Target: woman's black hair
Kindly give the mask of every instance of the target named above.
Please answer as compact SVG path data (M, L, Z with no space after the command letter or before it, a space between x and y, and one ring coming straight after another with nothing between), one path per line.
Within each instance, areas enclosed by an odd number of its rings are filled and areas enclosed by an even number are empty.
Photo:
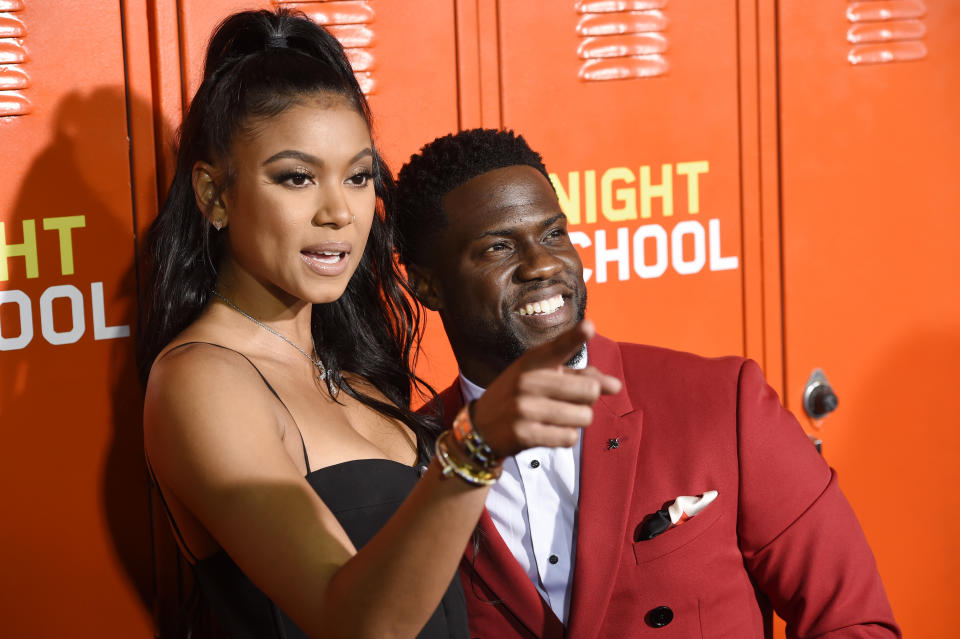
M212 295L228 231L212 232L210 223L196 204L191 175L196 161L228 160L233 140L254 119L276 116L306 97L334 93L356 108L371 127L370 109L339 43L327 31L300 14L282 10L243 12L230 16L218 26L209 44L202 83L188 109L180 131L176 170L167 198L148 233L144 251L149 275L143 291L145 315L138 341L139 372L144 382L155 358L168 343L198 317ZM421 312L410 294L393 253L395 226L393 177L374 146L373 175L377 209L363 256L343 295L334 302L312 306L312 330L317 350L335 385L368 406L409 426L417 436L419 457L426 460L440 425L408 409L413 388L427 397L435 397L434 391L414 374L412 359L421 334ZM353 388L343 376L344 371L359 375L374 385L391 402L382 402ZM228 167L225 183L217 185L222 191L230 186L232 177Z

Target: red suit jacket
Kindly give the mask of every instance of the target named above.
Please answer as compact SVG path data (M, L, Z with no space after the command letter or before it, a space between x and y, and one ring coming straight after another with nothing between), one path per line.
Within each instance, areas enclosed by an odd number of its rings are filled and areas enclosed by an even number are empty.
M854 513L838 487L836 475L819 456L793 416L784 409L754 362L737 357L711 359L654 347L614 342L598 335L589 344L589 364L624 381L622 392L598 400L593 423L583 434L572 597L567 628L563 626L510 553L485 510L460 567L473 637L485 639L533 638L763 638L766 597L787 624L788 637L900 637L872 555ZM720 496L700 514L650 540L635 541L636 530L644 518L680 495L696 495L716 489ZM456 383L440 395L448 425L463 403Z

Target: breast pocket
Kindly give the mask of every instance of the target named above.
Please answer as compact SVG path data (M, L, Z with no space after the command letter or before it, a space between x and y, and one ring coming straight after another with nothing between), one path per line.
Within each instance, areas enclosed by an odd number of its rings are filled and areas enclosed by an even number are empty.
M633 542L633 550L637 564L642 564L656 559L674 551L690 543L706 532L721 519L722 513L719 498L702 512L686 521L682 524L671 528L651 539ZM636 521L634 530L641 525L641 521Z

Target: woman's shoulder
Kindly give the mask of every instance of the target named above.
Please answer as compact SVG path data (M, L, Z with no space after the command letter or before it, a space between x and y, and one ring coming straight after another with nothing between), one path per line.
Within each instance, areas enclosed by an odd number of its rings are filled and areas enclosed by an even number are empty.
M166 430L178 424L190 430L198 428L212 428L221 423L233 421L244 422L251 421L273 426L276 411L269 393L258 370L251 360L240 351L214 341L178 338L165 348L156 359L151 369L146 388L144 426L149 429L151 423L163 423Z
M173 386L181 392L190 388L199 378L244 384L243 380L253 375L251 379L256 381L255 366L236 344L237 340L230 331L215 322L207 310L177 335L162 349L153 362L148 379L148 391L151 385L163 388ZM209 386L209 382L194 389L198 391Z
M248 362L247 366L251 367L250 360L240 350L218 342L207 339L183 339L177 338L164 348L157 357L151 370L151 375L154 369L162 369L167 367L192 369L196 367L204 368L224 366L231 367L245 360Z
M286 423L283 408L273 397L254 366L241 352L214 342L173 342L156 360L148 378L144 404L143 429L145 450L158 476L175 495L185 499L182 492L198 485L220 485L241 479L266 458L290 463L283 440Z
M213 341L201 339L182 339L178 338L166 346L155 359L148 378L148 389L152 386L164 387L172 386L181 391L194 387L198 391L213 383L229 381L242 383L245 378L256 379L256 369L248 357L235 348ZM192 386L199 380L205 380L201 386Z

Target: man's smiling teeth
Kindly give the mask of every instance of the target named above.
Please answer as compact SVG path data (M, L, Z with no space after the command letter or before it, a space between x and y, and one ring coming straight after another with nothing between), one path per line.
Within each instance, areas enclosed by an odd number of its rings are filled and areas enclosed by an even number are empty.
M551 314L564 305L562 295L558 295L539 302L529 303L519 309L519 315L542 315Z

